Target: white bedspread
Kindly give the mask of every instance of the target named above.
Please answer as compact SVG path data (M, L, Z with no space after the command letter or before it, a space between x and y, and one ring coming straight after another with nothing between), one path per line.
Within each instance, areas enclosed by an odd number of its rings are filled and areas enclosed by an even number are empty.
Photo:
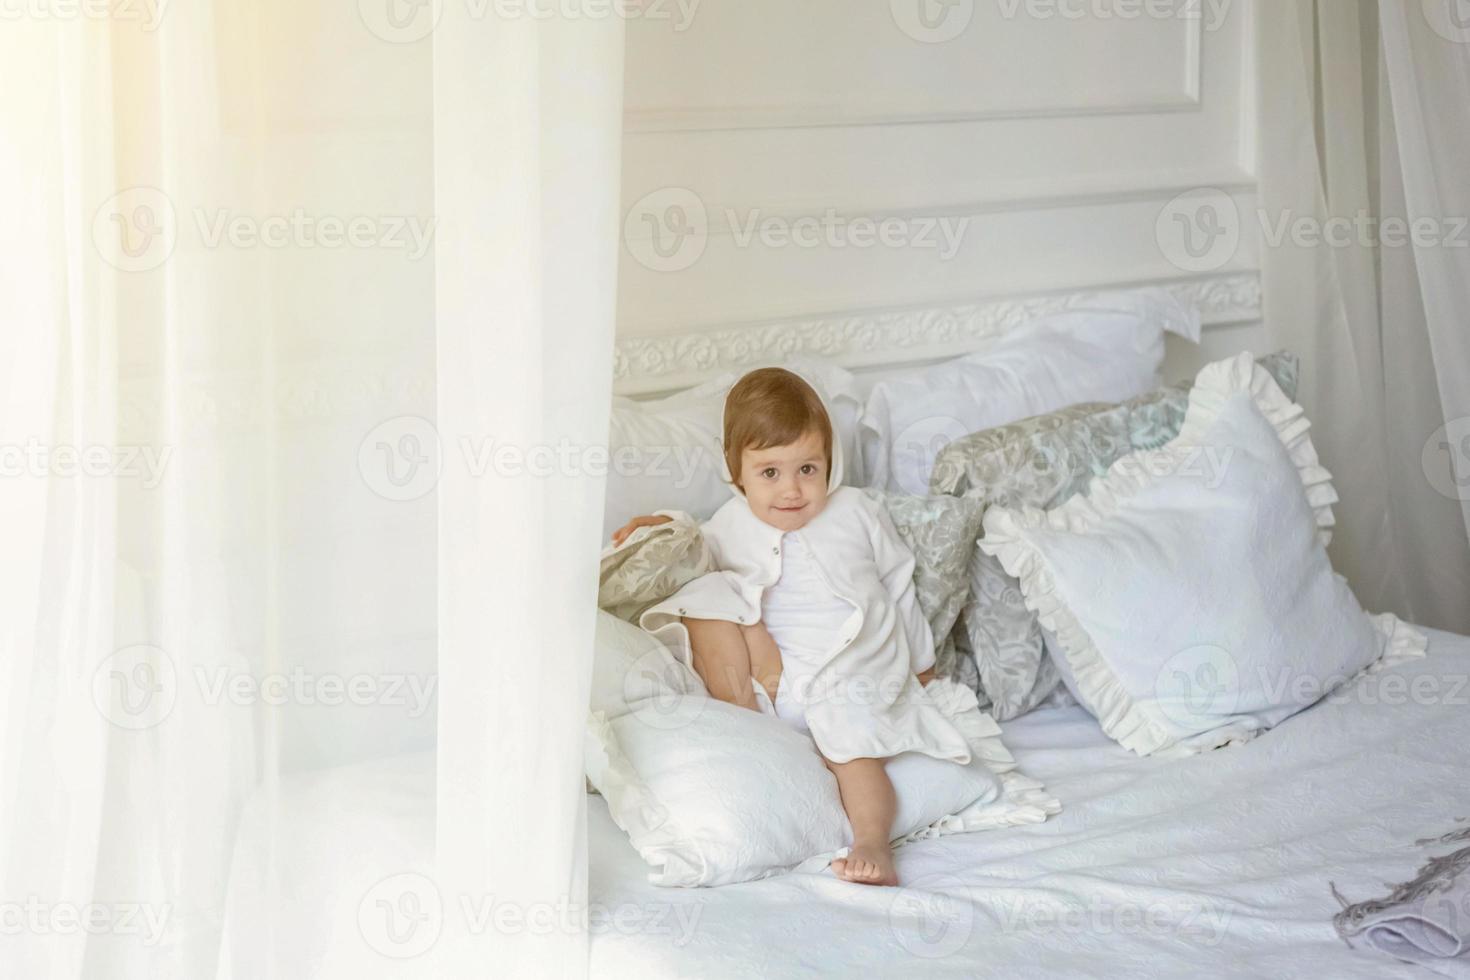
M881 889L842 883L828 874L787 876L714 889L672 890L647 885L644 866L596 797L590 802L591 903L604 914L592 943L593 977L789 977L836 973L867 978L926 976L1310 976L1316 978L1426 976L1425 972L1344 944L1333 931L1331 882L1350 900L1379 896L1413 875L1427 852L1414 841L1449 832L1470 806L1470 639L1432 632L1430 656L1369 678L1354 697L1321 703L1247 744L1181 760L1138 759L1108 740L1092 718L1076 707L1038 712L1003 726L1021 766L1063 801L1063 813L1042 825L919 842L897 852L902 889Z
M1331 882L1351 901L1385 895L1389 883L1408 881L1429 852L1414 841L1444 834L1470 813L1470 639L1433 632L1429 657L1387 669L1347 702L1323 702L1245 745L1180 760L1139 759L1107 740L1094 720L1076 708L1037 712L1003 727L1021 766L1063 801L1064 811L1046 824L942 838L906 846L897 853L904 888L882 889L839 882L829 874L793 875L711 889L658 889L597 796L590 799L591 972L594 978L859 976L864 980L913 976L1282 977L1342 978L1428 975L1370 951L1349 949L1334 933ZM290 778L282 784L274 883L264 858L266 833L258 800L241 822L221 959L226 980L435 976L428 957L393 959L373 947L385 887L422 867L432 849L433 754L424 753Z

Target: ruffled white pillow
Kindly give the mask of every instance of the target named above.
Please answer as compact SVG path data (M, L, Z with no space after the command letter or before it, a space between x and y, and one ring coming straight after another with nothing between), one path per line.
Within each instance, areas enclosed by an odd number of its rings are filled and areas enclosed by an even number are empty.
M612 816L653 870L649 880L663 886L705 886L749 880L791 869L817 872L852 841L835 782L810 739L774 718L708 698L697 675L677 661L656 638L601 611L586 746L586 770L589 781L606 799ZM971 747L972 761L966 767L911 753L890 760L887 768L898 802L892 837L905 840L1042 821L1060 807L1037 782L1019 773L994 721L980 712L972 691L950 681L935 680L925 692L957 725Z
M1247 352L1201 370L1179 436L1158 450L1137 452L1119 460L1084 493L1051 510L990 508L980 546L1020 580L1026 605L1037 613L1072 690L1114 739L1139 754L1187 753L1247 739L1312 704L1361 672L1425 653L1425 637L1390 615L1367 616L1343 579L1333 572L1326 551L1337 496L1309 438L1309 421Z

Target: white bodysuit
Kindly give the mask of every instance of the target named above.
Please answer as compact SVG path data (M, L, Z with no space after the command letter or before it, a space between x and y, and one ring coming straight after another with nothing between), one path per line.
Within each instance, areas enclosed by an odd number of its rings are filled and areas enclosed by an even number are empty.
M761 603L762 621L779 648L782 660L782 671L773 710L778 717L804 733L810 733L805 721L806 705L812 691L814 677L841 644L844 628L854 613L854 605L839 597L825 581L801 532L785 533L782 538L782 561L780 578L763 592Z
M842 484L841 440L833 440L827 504L799 530L786 533L756 517L739 491L706 522L675 510L657 513L698 526L717 571L702 575L640 614L639 625L658 636L687 665L694 666L684 618L713 619L745 625L763 621L782 652L783 672L774 707L759 684L752 683L760 706L808 733L824 757L838 764L857 758L890 758L909 751L967 764L971 746L949 716L933 704L915 675L934 665L934 641L913 587L914 559L881 503L861 490Z

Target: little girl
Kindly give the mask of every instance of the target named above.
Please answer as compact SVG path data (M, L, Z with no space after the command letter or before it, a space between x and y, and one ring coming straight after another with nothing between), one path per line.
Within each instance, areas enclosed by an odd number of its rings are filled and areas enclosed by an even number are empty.
M719 571L701 576L643 614L640 625L664 637L697 671L712 697L772 715L812 737L837 782L854 837L849 855L832 863L835 873L844 880L881 885L898 884L890 845L896 800L884 761L909 750L964 764L970 760L969 744L923 692L935 664L932 634L917 604L912 578L915 563L882 506L860 490L840 485L843 459L825 405L811 386L789 370L768 367L744 375L728 394L723 417L723 452L728 481L737 495L700 528ZM639 526L692 518L679 512L665 511L633 519L613 536L618 545Z

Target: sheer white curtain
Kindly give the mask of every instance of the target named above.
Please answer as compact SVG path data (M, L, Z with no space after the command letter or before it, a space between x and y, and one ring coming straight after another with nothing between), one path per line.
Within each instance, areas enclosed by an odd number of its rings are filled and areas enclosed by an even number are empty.
M448 452L440 496L440 715L437 856L444 897L493 896L535 927L496 932L478 931L462 917L449 917L445 944L455 966L476 965L476 976L560 977L585 973L587 896L582 742L590 690L591 653L604 482L590 447L606 446L611 398L621 120L622 32L616 19L489 23L449 6L435 40L436 189L440 218L437 300L440 428L445 446L511 449L503 464L478 473L473 452Z
M1412 225L1423 220L1436 234L1412 240L1391 268L1385 263L1384 321L1404 325L1398 334L1418 355L1416 362L1391 361L1392 382L1418 392L1425 405L1412 415L1429 435L1419 446L1422 469L1437 498L1424 501L1434 517L1417 523L1414 548L1432 548L1441 535L1454 547L1462 539L1450 529L1449 501L1458 505L1462 522L1470 534L1470 227L1470 16L1470 5L1457 0L1434 0L1414 6L1396 2L1380 2L1383 145L1382 182L1385 212L1402 216ZM1445 620L1461 631L1470 632L1470 576L1463 561L1435 581L1434 601L1452 617ZM1424 362L1433 363L1433 379L1424 376Z
M0 31L0 79L6 92L0 156L8 229L0 239L0 541L0 975L23 977L552 976L584 973L581 734L588 682L601 485L595 468L486 469L490 448L605 444L611 362L622 34L618 20L503 20L496 4L212 2L110 9L29 7ZM317 834L421 824L423 864L339 867L341 914L303 937L291 922L302 886L287 856L302 826ZM357 918L365 884L412 869L444 899L428 951L386 949ZM393 798L413 813L362 813L363 803L301 788L384 759L431 758L437 746L440 776L424 796ZM494 902L565 909L554 929L505 929L463 914Z
M1470 631L1470 546L1462 506L1470 491L1470 431L1467 414L1465 270L1469 248L1454 248L1455 216L1468 214L1445 184L1464 194L1463 163L1453 164L1454 138L1425 140L1425 121L1464 113L1470 94L1464 71L1466 47L1434 32L1429 18L1436 3L1385 1L1381 53L1378 3L1322 0L1255 3L1259 109L1258 145L1265 321L1270 342L1297 351L1304 359L1301 397L1314 421L1314 438L1341 494L1332 558L1367 607L1443 628ZM1393 30L1409 31L1419 47L1393 56ZM1413 234L1414 220L1427 219L1435 234ZM1391 71L1379 70L1385 52Z

